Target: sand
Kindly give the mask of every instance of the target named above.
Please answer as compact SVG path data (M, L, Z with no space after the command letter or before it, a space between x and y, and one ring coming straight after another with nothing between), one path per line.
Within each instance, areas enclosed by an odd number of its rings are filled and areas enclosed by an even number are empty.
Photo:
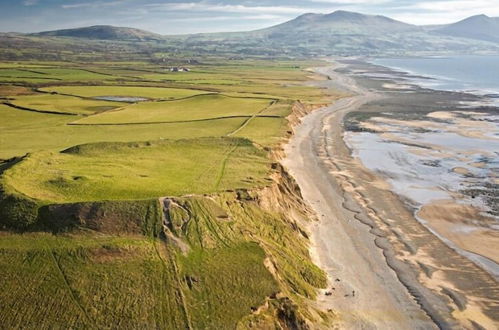
M490 259L499 264L499 233L488 226L495 224L494 219L480 213L480 210L470 205L465 205L457 203L453 200L440 200L424 206L417 212L418 216L427 221L429 226L436 231L439 235L448 239L462 249ZM477 221L481 226L476 225Z
M393 329L472 328L474 323L489 326L499 319L496 303L499 297L499 288L494 278L445 244L419 222L398 196L392 193L384 179L367 170L358 160L353 158L343 140L342 122L346 113L359 109L368 102L383 102L382 96L359 85L346 75L324 68L318 72L330 76L332 87L341 86L355 96L342 99L305 117L300 125L295 128L295 134L286 147L286 157L282 162L297 181L304 198L316 213L319 220L310 224L311 242L311 254L315 262L327 272L330 282L328 288L319 295L317 307L325 311L331 309L340 317L340 329Z

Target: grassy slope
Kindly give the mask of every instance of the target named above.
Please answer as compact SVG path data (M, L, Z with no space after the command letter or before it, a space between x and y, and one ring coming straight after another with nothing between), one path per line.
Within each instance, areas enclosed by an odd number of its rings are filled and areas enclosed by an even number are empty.
M42 201L56 203L107 200L123 200L144 199L170 195L177 196L190 193L199 194L215 192L238 188L250 188L263 185L269 169L269 162L264 152L255 148L249 141L235 138L209 138L147 143L102 143L79 146L62 153L41 152L30 155L21 162L4 172L0 180L7 187L31 198Z

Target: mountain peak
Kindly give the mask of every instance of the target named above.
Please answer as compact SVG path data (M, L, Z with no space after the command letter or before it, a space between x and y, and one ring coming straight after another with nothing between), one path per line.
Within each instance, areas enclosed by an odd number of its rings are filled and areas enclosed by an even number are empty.
M324 16L327 17L332 18L351 19L357 19L366 17L366 15L360 13L342 10L338 10Z
M489 19L490 17L484 14L478 14L480 15L475 15L468 18L469 19L477 19L475 18L484 19Z
M457 37L482 40L486 41L499 43L499 18L490 17L483 14L469 17L455 23L447 25L435 30L436 33Z

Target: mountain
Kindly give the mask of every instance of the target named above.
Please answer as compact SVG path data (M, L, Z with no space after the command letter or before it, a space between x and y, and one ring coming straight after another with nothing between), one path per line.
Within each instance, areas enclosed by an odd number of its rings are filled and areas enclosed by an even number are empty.
M416 26L408 24L383 16L366 15L358 13L339 10L329 14L304 14L292 20L266 29L260 30L260 32L267 33L271 36L277 34L289 33L290 32L303 34L304 33L323 33L325 37L329 34L345 35L368 35L389 33L398 32L419 31L422 29Z
M499 43L499 17L489 17L485 15L477 15L465 19L458 22L441 27L434 30L433 31L439 34L472 39L481 40L492 42Z
M157 40L162 39L161 35L139 29L124 27L117 27L105 25L97 25L95 26L51 31L47 31L33 34L31 35L37 36L68 37L91 39L106 40L138 41Z

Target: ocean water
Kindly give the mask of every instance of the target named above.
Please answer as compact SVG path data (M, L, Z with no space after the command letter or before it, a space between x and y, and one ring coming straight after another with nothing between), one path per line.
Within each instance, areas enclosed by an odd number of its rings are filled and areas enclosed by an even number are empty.
M421 79L415 78L413 82L424 87L442 90L463 91L483 95L490 95L494 100L499 102L499 55L475 56L477 55L464 55L462 56L436 57L412 58L383 58L370 60L371 63L395 69L399 71L407 72L411 74L425 77L430 79Z

